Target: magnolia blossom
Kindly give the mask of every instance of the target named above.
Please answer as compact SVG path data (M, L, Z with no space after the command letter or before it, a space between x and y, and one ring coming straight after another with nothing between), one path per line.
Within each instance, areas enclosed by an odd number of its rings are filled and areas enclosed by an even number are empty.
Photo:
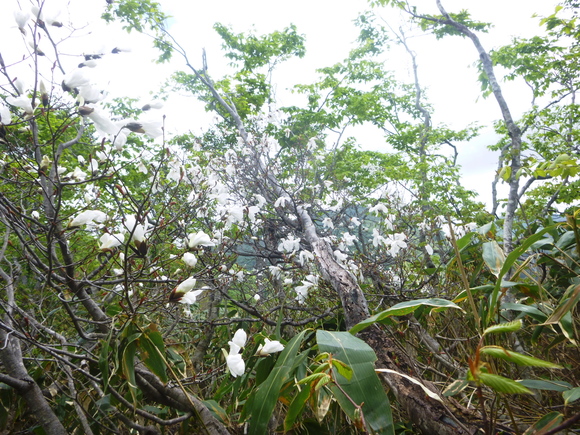
M293 235L288 235L290 236L286 239L282 238L280 243L278 247L278 251L284 252L287 253L291 253L300 249L300 239L296 239Z
M324 218L322 222L323 228L328 229L334 229L334 224L331 218L327 217L325 218Z
M305 263L306 262L314 260L314 254L311 252L306 250L302 250L299 254L299 261L302 267Z
M434 251L432 247L431 246L427 244L425 247L425 249L428 255L433 255Z
M200 290L196 290L190 291L184 294L179 301L181 303L190 305L196 303L197 297L205 290L201 289Z
M238 329L235 333L233 339L227 343L229 344L231 349L237 347L238 350L244 347L247 341L247 333L242 329Z
M267 356L273 353L280 352L284 350L284 346L280 342L276 340L272 341L265 337L264 344L258 347L256 355L261 356Z
M353 226L357 227L361 225L361 224L360 220L356 217L353 217L350 219Z
M99 249L103 251L108 251L112 249L121 245L124 238L123 234L115 234L113 235L106 233L99 238L100 244Z
M234 335L231 341L228 342L230 349L229 353L226 357L226 363L229 370L233 377L241 376L245 370L245 364L240 353L241 349L245 346L247 340L247 336L246 332L242 329L238 329Z
M30 17L30 13L21 10L17 10L13 12L14 18L19 29L23 34L26 34L25 26Z
M8 107L7 107L1 103L0 104L0 125L9 125L11 122L11 113Z
M385 243L391 247L389 251L392 256L396 256L401 249L407 248L407 243L405 242L406 238L406 235L402 233L397 233L392 236L386 239Z
M345 233L343 233L342 238L346 246L350 246L354 245L354 244L357 239L357 237L347 232Z
M202 231L198 231L200 232L190 234L188 237L188 242L187 244L189 248L195 248L199 246L211 247L216 245L211 240L210 236Z
M269 271L273 278L276 279L280 277L282 272L282 270L281 268L277 266L272 265L270 266L269 267Z
M63 87L67 91L77 88L81 86L88 85L91 79L86 75L85 70L77 68L67 74L64 78L63 83Z
M245 368L245 363L242 358L242 355L237 353L230 353L226 358L226 363L229 370L232 376L235 377L243 375Z
M36 210L35 210L31 212L31 217L35 219L39 219L40 215L38 211Z
M291 202L291 198L290 198L287 196L282 196L277 199L274 204L274 207L284 207L286 204Z
M344 253L343 253L339 250L335 250L334 252L335 260L336 258L337 262L342 263L348 259L348 255Z
M20 108L24 110L27 115L33 115L34 109L32 105L32 101L27 95L22 95L18 97L14 97L10 96L6 97L6 102L12 105Z
M302 281L302 285L295 287L295 291L297 295L295 299L297 300L299 304L303 304L307 298L310 288L317 285L318 279L315 275L307 275L305 280Z
M381 203L379 203L374 206L368 209L370 213L374 213L377 215L379 215L379 213L388 213L387 207L383 204Z
M374 228L373 231L373 240L372 238L373 245L374 247L378 247L379 245L384 244L386 243L386 239L381 235L380 234L377 228Z
M261 298L259 294L255 294L253 297L256 303L257 302L261 299Z
M84 225L92 224L93 222L102 223L107 218L106 214L100 211L96 210L87 210L82 212L73 219L68 225L68 227L78 227Z
M196 279L193 277L189 277L189 278L185 280L178 285L175 290L176 293L184 293L188 292L193 289L196 283Z
M182 259L185 264L190 267L195 267L197 263L197 258L194 254L187 252L183 254Z
M124 224L128 231L133 233L132 234L131 240L141 243L145 240L146 232L145 226L141 224L137 224L136 217L132 215L126 217Z

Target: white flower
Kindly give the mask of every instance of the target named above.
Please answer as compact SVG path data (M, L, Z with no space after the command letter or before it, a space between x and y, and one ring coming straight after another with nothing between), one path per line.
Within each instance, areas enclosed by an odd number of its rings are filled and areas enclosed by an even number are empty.
M379 233L378 229L374 228L373 231L373 239L372 239L374 248L375 247L377 247L381 244L385 244L386 243L386 239Z
M202 289L198 290L190 291L184 294L179 301L181 303L190 305L196 303L196 300L199 295L205 290Z
M198 246L202 246L209 247L215 246L215 243L212 242L210 236L203 232L200 231L194 234L193 233L188 236L188 242L187 244L189 248L194 248Z
M125 220L125 226L129 232L132 232L132 236L131 240L141 243L141 242L145 241L146 231L144 225L140 224L137 224L136 217L130 214Z
M335 250L334 252L335 260L336 258L337 262L342 263L348 259L348 255L344 253L343 253L339 250Z
M258 302L261 298L259 294L255 294L253 297L256 302Z
M71 72L66 75L63 81L65 87L71 90L79 87L84 85L88 85L90 81L89 77L86 75L85 70L77 68Z
M100 250L105 251L111 250L116 247L121 245L124 238L123 234L115 234L113 235L106 233L101 236L99 240L101 244L99 247Z
M347 232L345 233L343 233L342 238L346 246L350 246L354 245L355 240L357 240L357 237Z
M257 206L261 208L266 203L266 199L261 195L259 194L255 194L254 197L258 203Z
M428 255L433 255L434 251L432 247L430 245L426 245L425 248L426 251Z
M96 210L87 210L82 212L73 219L68 225L68 227L78 227L87 224L92 224L93 222L102 223L107 218L106 214L100 211Z
M15 98L16 97L9 96L6 98L6 102L12 105L20 108L24 110L28 115L32 115L34 111L32 104L32 100L24 94L20 96Z
M9 125L11 122L11 113L8 107L0 103L0 124L3 125Z
M334 225L332 219L328 217L325 217L322 222L323 228L328 229L334 229Z
M197 263L197 257L193 254L188 252L183 254L182 259L185 264L190 267L195 267Z
M280 277L282 272L281 268L277 266L271 265L273 266L269 266L269 271L273 278L276 279Z
M248 213L248 217L251 223L255 223L256 221L256 214L260 212L260 207L256 206L249 206L247 209Z
M86 179L87 175L80 167L76 167L73 172L72 172L68 174L67 175L74 179L78 181L83 181Z
M271 353L280 352L284 350L284 346L280 342L276 340L272 341L265 337L264 344L259 346L256 354L259 356L267 356L271 354Z
M374 213L377 215L379 215L379 213L388 213L388 211L385 205L381 203L379 203L374 206L370 208L369 209L369 213Z
M306 261L310 261L314 260L314 254L311 252L306 250L302 250L299 254L299 261L302 267Z
M302 285L298 286L294 289L297 294L296 299L299 304L303 304L308 296L309 289L317 284L318 278L313 275L307 275L305 280L302 281Z
M237 346L238 350L244 347L247 341L247 336L246 332L242 329L239 329L235 332L234 336L231 341L228 342L228 343L232 349L232 345L233 345Z
M35 219L39 219L40 215L38 211L35 210L31 212L31 217Z
M189 277L189 278L180 283L175 290L176 293L184 293L188 292L193 289L196 283L196 279L193 277Z
M30 13L21 10L17 10L13 12L14 16L14 18L18 27L23 34L26 34L25 28L26 24L30 17Z
M293 235L289 235L288 239L281 239L281 241L278 247L278 251L289 253L299 250L300 246L300 239L296 239Z
M245 363L242 358L242 355L237 353L230 353L226 358L226 363L229 370L232 376L235 377L243 375L245 368Z
M141 110L145 111L153 109L159 109L163 108L164 105L163 102L157 100L146 104L143 106L142 106Z
M406 236L402 233L397 233L387 239L386 239L385 243L391 247L389 251L392 256L396 256L400 250L407 247L407 243L405 242Z
M277 199L274 204L274 207L284 207L288 201L289 204L291 201L291 199L287 196L282 196Z
M360 220L356 217L352 217L351 220L352 225L356 227L360 226L361 224Z

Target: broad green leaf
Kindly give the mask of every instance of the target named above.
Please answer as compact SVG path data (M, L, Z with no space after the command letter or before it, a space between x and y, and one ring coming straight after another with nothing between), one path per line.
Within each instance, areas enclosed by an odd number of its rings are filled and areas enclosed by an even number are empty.
M530 390L524 386L513 380L499 375L481 372L478 377L479 381L488 386L492 388L494 391L509 394L533 394Z
M576 387L572 389L563 393L563 397L565 401L565 405L567 405L579 399L580 399L580 387Z
M374 315L353 326L349 332L354 335L375 323L383 321L389 317L394 316L402 316L414 312L419 306L430 306L438 308L455 308L463 311L460 307L453 302L445 299L432 298L430 299L421 299L403 302L395 305L388 309Z
M524 432L524 435L528 435L541 434L555 428L561 424L563 420L563 415L556 411L552 411L540 419Z
M341 361L334 359L333 358L332 363L334 367L338 372L339 374L349 380L352 378L353 373L352 369Z
M502 249L497 242L494 240L489 242L483 243L483 258L486 264L490 270L495 276L499 278L500 271L505 261L505 255Z
M352 369L352 376L350 381L335 370L335 379L341 387L358 406L364 403L363 410L366 423L374 433L393 435L394 431L389 401L382 385L374 369L375 353L366 343L347 332L334 332L318 330L316 334L317 341L320 351L330 353L339 360L343 362ZM355 409L353 405L337 387L331 387L333 393L342 409L351 418L355 419Z
M228 413L214 400L204 400L202 402L218 420L227 425L229 421Z
M445 389L442 393L443 396L448 397L453 396L459 393L465 389L469 384L469 381L468 381L464 379L458 379L445 388Z
M525 379L522 380L518 380L517 382L529 388L541 390L559 391L563 392L569 390L573 386L567 382L563 381L551 381L545 380Z
M556 369L562 369L562 366L550 362L511 351L499 346L485 346L480 349L480 353L498 358L521 365L526 366L542 367Z
M489 325L496 311L496 307L502 282L502 278L513 266L520 256L526 252L530 247L532 245L543 237L545 233L556 228L556 224L545 228L544 228L526 239L508 255L504 262L497 279L496 284L490 298L488 314L485 323Z
M251 408L247 414L251 416L248 434L262 434L267 432L267 427L277 402L282 385L287 382L297 354L305 334L308 330L304 330L290 340L278 358L275 365L267 379L259 385L256 391L253 395L253 400L246 405L251 405Z
M139 338L139 346L145 365L155 374L159 377L162 382L166 383L168 379L166 371L165 352L164 339L157 329L156 325L152 324L143 331L143 336Z
M134 403L137 401L137 388L135 372L135 356L137 348L137 341L141 335L141 333L137 332L128 337L123 348L121 349L122 355L122 370L128 382L129 387Z
M289 406L284 422L284 429L286 432L290 431L293 427L297 419L300 415L310 395L311 388L310 385L305 385L297 395L293 399Z
M501 310L505 310L516 311L524 313L528 315L534 319L540 322L544 322L547 317L544 313L534 306L517 303L503 303L500 307Z
M521 318L513 321L490 326L490 327L486 328L483 334L484 335L491 333L497 333L514 332L522 328L522 323Z

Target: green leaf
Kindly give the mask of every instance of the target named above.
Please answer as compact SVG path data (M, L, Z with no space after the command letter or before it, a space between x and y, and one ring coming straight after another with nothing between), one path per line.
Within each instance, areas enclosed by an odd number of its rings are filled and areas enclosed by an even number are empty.
M524 386L513 380L499 375L487 373L480 372L478 378L479 381L488 386L492 388L494 391L509 394L533 394L530 390Z
M297 419L302 412L307 401L310 395L311 389L310 385L305 385L302 389L293 399L288 409L284 422L284 429L286 432L290 431L293 427Z
M442 393L443 396L448 397L453 396L459 393L465 389L469 384L469 381L468 381L464 379L458 379L445 388L445 389Z
M517 303L503 303L500 307L501 310L505 310L516 311L524 313L528 315L534 319L540 322L544 322L547 317L544 313L534 306Z
M480 353L498 358L521 365L526 366L542 367L556 369L562 369L563 367L557 364L511 351L499 346L485 346L480 349Z
M155 374L159 377L162 382L166 383L168 379L166 371L165 352L164 341L162 336L157 329L156 325L150 324L143 332L143 336L139 338L139 345L145 365Z
M563 420L563 415L556 411L552 411L543 417L526 430L525 435L529 435L546 433L550 430L555 428L561 424Z
M421 299L403 302L395 305L388 309L374 315L353 326L349 332L354 335L375 323L383 321L389 317L394 316L402 316L414 312L419 306L432 306L438 308L455 308L463 311L460 307L453 302L445 299L432 298L430 299Z
M570 389L573 386L567 382L563 381L534 380L530 379L524 379L522 380L518 380L517 382L529 388L541 390L558 391L562 392Z
M251 416L248 434L262 434L267 432L267 427L277 402L282 385L289 379L291 369L293 368L295 358L307 329L291 339L286 346L278 358L275 365L267 379L259 385L254 395L254 399L247 403L252 406L247 415Z
M522 322L521 318L516 320L495 325L493 325L485 329L483 335L490 333L497 333L514 332L522 328Z
M520 256L526 252L534 243L543 238L544 234L555 229L557 225L553 225L544 228L533 235L524 240L521 245L514 249L506 258L501 269L490 299L488 312L486 320L486 324L489 324L495 314L495 312L500 290L502 286L502 278L513 266Z
M495 240L489 242L483 243L483 258L486 264L492 273L498 278L503 265L505 261L505 256L503 250Z
M351 368L353 373L350 381L335 370L335 378L337 382L350 398L359 405L364 404L362 409L367 425L376 433L393 435L394 430L389 401L382 385L374 369L375 353L366 343L347 332L334 332L318 330L316 334L317 342L321 352L328 352ZM351 418L355 419L355 408L352 404L337 387L333 386L331 389L343 411Z
M124 346L121 350L122 354L122 371L128 382L129 387L134 403L137 403L137 392L138 392L135 373L135 356L137 348L137 341L141 335L141 333L137 332L128 337Z
M229 421L228 413L214 400L204 400L202 402L218 420L227 425Z
M337 370L339 374L349 380L351 379L353 374L353 370L348 366L341 361L333 358L332 362L333 366Z
M580 387L576 387L572 389L563 393L563 397L565 401L565 405L567 405L579 399L580 399Z

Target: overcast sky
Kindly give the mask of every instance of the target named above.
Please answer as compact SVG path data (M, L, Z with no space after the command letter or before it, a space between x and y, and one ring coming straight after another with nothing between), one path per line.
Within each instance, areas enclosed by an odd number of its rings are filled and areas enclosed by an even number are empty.
M253 31L259 34L281 29L293 23L306 38L307 54L304 59L293 60L281 66L274 76L279 106L294 104L297 97L288 91L294 84L314 82L316 69L334 64L347 56L359 32L352 22L359 13L370 9L366 0L296 0L289 2L266 0L221 0L203 1L161 0L164 11L172 17L167 23L169 30L186 50L194 64L199 64L202 49L206 49L210 72L219 77L226 69L227 61L220 52L221 41L211 26L217 22L231 26L235 32ZM460 129L471 123L488 125L501 115L493 98L480 98L476 72L473 66L478 57L470 41L459 38L447 38L438 42L429 36L418 36L410 39L410 44L417 55L421 84L427 88L427 96L436 108L432 120ZM168 66L152 65L148 41L138 35L131 35L102 24L89 35L80 17L98 16L106 0L47 0L45 10L64 8L61 17L64 22L73 18L78 29L73 38L61 45L61 51L73 53L76 45L82 42L85 53L109 50L116 45L131 47L133 52L118 57L109 56L105 61L109 66L93 73L96 79L106 84L112 95L117 97L121 93L135 98L159 88L171 71L182 66L180 58ZM494 27L489 33L480 35L485 48L489 49L510 43L512 36L530 36L539 33L538 18L531 18L534 13L543 16L553 13L556 2L552 0L442 0L448 12L457 12L461 8L469 9L474 20L493 22ZM478 190L485 201L489 202L490 185L496 164L494 155L484 149L494 138L485 130L481 138L460 148L461 163L466 176L465 185ZM16 27L11 13L1 13L0 18L0 50L7 64L17 61L21 55L20 42L22 37ZM180 115L168 113L168 130L181 129L185 119L190 129L197 133L206 127L209 118L204 115L199 104L188 100L180 102ZM516 116L529 107L530 95L524 84L504 84L506 98ZM384 60L401 80L412 81L408 56L395 49ZM365 148L387 151L384 141L377 131L352 130ZM389 8L375 11L395 28L402 22L399 11ZM434 0L416 1L430 13L437 13ZM2 0L16 7L29 8L29 0ZM19 65L22 78L30 74L30 64ZM72 68L79 58L63 58ZM51 31L64 36L67 29L55 29ZM48 65L55 60L49 55L43 61ZM60 83L57 71L53 81Z

